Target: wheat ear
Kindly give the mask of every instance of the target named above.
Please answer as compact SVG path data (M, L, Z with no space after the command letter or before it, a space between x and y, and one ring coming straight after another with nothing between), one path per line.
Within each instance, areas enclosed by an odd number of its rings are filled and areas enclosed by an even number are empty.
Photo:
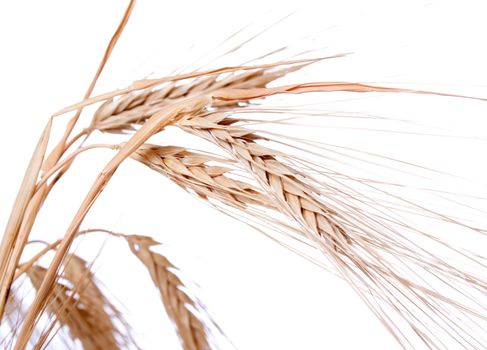
M107 349L120 349L121 345L117 338L127 336L122 332L118 331L113 322L113 317L106 311L114 308L101 293L92 280L90 275L86 273L86 267L80 258L76 258L72 258L65 263L68 272L63 277L68 283L56 282L47 301L47 309L53 317L53 323L43 334L35 346L41 348L51 332L55 322L59 322L61 326L67 326L73 339L79 339L84 349L90 350ZM33 265L26 273L35 288L39 288L45 276L46 269L38 265Z
M181 344L185 350L208 350L210 347L207 337L207 331L205 325L199 318L195 316L194 311L199 309L195 302L184 290L184 286L181 280L175 273L175 268L167 258L150 250L151 246L160 244L151 238L144 236L133 235L126 237L131 250L147 268L155 285L159 289L162 301L168 315L173 322L180 337Z
M131 158L136 160L167 177L186 190L192 191L204 200L213 199L236 208L243 209L248 205L256 205L268 208L274 207L268 197L252 184L234 179L226 174L232 171L231 167L234 162L224 158L199 152L189 151L181 147L145 144L132 154ZM209 165L210 162L216 162L217 165Z
M171 81L156 89L152 88L147 88L137 92L123 95L116 99L108 99L96 110L89 129L113 133L124 133L134 130L134 125L142 125L148 118L169 105L187 98L202 95L207 95L220 89L240 89L265 87L268 83L304 67L318 60L312 59L289 66L281 66L280 62L265 68L256 68L252 70L242 72L236 71L220 80L221 74L216 74L199 77L188 83L182 83L178 81ZM221 107L234 107L238 105L234 102L221 101L215 104Z
M403 317L417 336L429 346L438 347L433 339L438 336L432 327L440 327L444 335L460 345L480 346L482 340L478 338L446 311L451 307L461 311L467 319L473 316L475 328L479 326L487 318L467 304L439 294L435 289L427 285L421 286L405 277L398 266L387 259L387 253L403 259L402 263L406 268L412 268L407 264L414 264L416 271L411 269L411 273L431 273L433 277L442 275L451 281L445 285L454 292L461 285L469 286L473 295L477 292L486 293L487 283L482 277L473 275L465 271L459 266L453 266L430 252L424 250L385 225L378 224L371 230L369 225L375 224L373 218L360 215L351 211L347 217L331 207L326 203L326 197L304 173L283 162L287 157L257 142L264 139L252 130L237 125L238 119L229 118L229 113L220 113L216 111L205 115L182 119L178 123L182 128L216 144L224 149L243 165L275 202L283 213L300 225L303 233L323 250L345 279L355 287L362 285L367 286L369 292L365 293L357 290L366 301L372 294L386 302L399 316ZM378 306L375 312L402 345L411 344L410 340ZM414 232L429 239L434 237L420 232ZM474 260L477 266L484 266L480 260ZM438 317L434 318L424 310L429 310ZM449 247L451 254L457 254L454 248ZM365 220L364 224L356 225L358 220ZM243 101L247 101L248 95L242 94ZM373 310L377 307L369 304ZM418 318L421 313L424 318Z

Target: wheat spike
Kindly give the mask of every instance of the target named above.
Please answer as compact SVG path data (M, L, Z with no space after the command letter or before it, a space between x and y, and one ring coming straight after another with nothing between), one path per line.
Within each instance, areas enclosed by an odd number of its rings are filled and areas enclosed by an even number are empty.
M169 178L183 188L192 191L205 200L212 199L240 209L244 208L248 205L257 205L271 209L272 205L267 196L250 184L239 180L234 179L227 175L232 171L232 161L219 157L198 152L189 151L180 147L144 144L143 146L133 153L131 157L145 165ZM208 162L216 162L218 165L209 165Z
M121 313L110 301L104 294L97 284L96 279L87 262L80 257L74 254L68 254L63 262L63 271L62 276L73 284L79 300L84 304L89 305L94 318L101 324L100 331L104 333L111 329L112 333L124 347L129 344L136 345L131 335L130 327L125 321ZM120 329L114 325L114 319L124 329Z
M113 318L120 316L118 312L107 300L92 280L92 276L81 258L71 255L65 264L67 273L63 276L69 283L65 284L60 281L56 282L47 301L47 310L60 325L67 327L73 339L79 339L84 350L115 349L119 349L126 344L129 334L119 331L113 322ZM46 273L46 269L35 264L26 273L34 287L38 289ZM38 347L42 347L53 327L52 325L41 337ZM111 310L111 316L107 310Z
M150 247L159 244L150 237L135 235L131 235L126 237L131 250L147 268L155 285L159 289L162 301L165 307L167 313L174 324L179 335L182 346L186 350L206 350L210 349L205 326L201 320L195 316L189 307L196 310L200 309L196 304L183 290L183 284L179 277L173 271L175 268L167 258L150 250Z
M258 143L262 138L252 130L235 125L239 119L230 119L228 114L216 111L205 115L183 118L177 123L185 130L212 142L224 149L244 166L260 184L265 192L278 203L277 207L302 227L302 232L322 249L345 278L355 287L363 285L368 289L368 293L358 292L366 300L372 294L389 304L392 309L404 318L416 335L429 346L438 347L434 339L436 331L432 331L431 325L440 327L443 336L449 337L458 344L463 345L468 344L474 347L480 346L482 340L477 338L452 316L442 311L452 307L461 310L465 316L475 318L474 323L476 327L487 318L472 308L438 293L434 288L420 286L402 275L394 264L390 263L384 256L389 253L401 258L413 265L416 270L436 276L443 274L451 283L454 281L483 293L487 290L487 283L480 277L474 276L446 262L406 240L401 242L401 236L390 230L383 236L379 225L374 231L367 228L366 224L357 228L352 214L346 217L326 204L323 193L308 180L307 175L281 161L285 156ZM402 345L410 344L410 338L406 337L382 311L374 311ZM418 315L423 313L426 321L428 316L426 309L438 316L422 323ZM454 290L457 285L446 285ZM484 266L478 259L477 265ZM423 260L418 264L419 256ZM397 241L391 240L393 236Z
M225 107L229 104L235 107L239 106L237 102L245 102L253 97L226 102L221 96L236 91L246 90L253 91L264 89L267 84L293 71L300 70L305 64L288 67L280 67L276 70L269 68L245 72L237 72L218 82L217 76L203 77L196 80L191 84L179 85L172 83L159 90L148 89L140 93L127 94L115 101L111 100L104 103L96 112L91 127L108 132L127 132L133 129L133 124L141 123L162 108L178 99L190 97L194 94L210 94L215 91L215 96L220 96L218 100L214 100L211 106L212 108ZM320 213L322 209L317 206L301 191L294 198L290 187L294 185L288 181L283 181L281 185L281 197L285 196L283 191L287 191L287 196L293 203L297 200L305 206L311 205L309 210L301 217L310 223L314 231L321 235L325 233L332 239L334 248L338 249L337 239L349 241L343 229L325 214L315 215L315 213ZM199 126L209 120L208 129L212 126L218 129L227 119L221 117L220 125L211 124L210 118L198 118ZM143 162L145 151L145 159L149 156L147 148L134 153L133 157ZM246 131L246 135L237 135L242 139L254 137L252 133ZM146 162L146 164L154 164L161 163L159 159L153 158L153 162ZM253 147L256 153L259 146L252 142L249 147ZM299 208L295 204L293 208L294 212L298 212ZM196 121L195 118L184 119L187 126L188 120ZM163 162L166 168L164 172L168 173L167 162ZM265 160L269 165L273 160ZM222 91L229 91L222 94L217 92ZM281 179L275 177L272 181Z
M222 79L220 74L199 77L188 83L170 82L156 89L148 88L138 92L126 94L115 100L110 98L100 106L95 113L90 128L112 133L125 133L133 130L134 125L143 124L145 120L166 106L186 98L201 95L207 95L222 89L231 89L260 88L279 78L302 68L311 62L307 62L281 68L278 64L262 69L257 69L241 72L234 72ZM214 105L220 107L233 107L237 106L236 102L215 101Z
M352 243L344 228L335 219L339 214L316 200L317 193L313 193L308 185L299 180L299 172L279 162L275 156L276 152L260 145L254 141L260 138L252 131L232 126L235 120L229 119L224 113L208 115L209 116L188 118L180 121L179 124L186 130L215 143L230 153L248 169L249 173L254 175L259 183L263 184L263 190L267 192L268 196L276 200L287 208L287 212L318 236L324 238L327 243L327 249L332 248L336 250L344 251L343 245Z

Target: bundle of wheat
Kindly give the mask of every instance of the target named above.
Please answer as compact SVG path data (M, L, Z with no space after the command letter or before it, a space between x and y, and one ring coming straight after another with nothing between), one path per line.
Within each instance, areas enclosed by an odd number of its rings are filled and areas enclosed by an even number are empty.
M245 113L257 112L283 114L280 108L260 108L255 103L279 95L376 92L467 97L427 91L376 86L350 82L320 82L279 85L279 79L323 60L339 58L343 55L252 65L243 65L137 81L126 88L91 97L94 86L127 22L134 5L131 1L83 100L58 112L54 116L76 111L61 138L47 154L53 118L49 120L30 162L3 237L0 258L0 319L9 323L11 332L2 340L7 348L24 349L30 341L36 349L45 348L60 329L67 329L70 338L86 349L118 349L136 345L129 327L122 314L104 294L97 283L88 263L70 251L73 241L82 234L102 232L125 239L132 253L142 262L159 292L166 311L175 326L183 348L193 350L216 348L211 332L218 329L199 302L188 293L170 260L151 249L159 242L148 236L117 234L104 229L80 230L83 220L121 163L130 159L149 167L218 209L255 219L258 225L269 227L324 254L334 271L351 285L404 348L414 348L419 341L431 349L443 349L454 343L458 348L479 349L486 345L487 281L477 270L486 269L485 256L477 255L451 245L437 232L423 231L379 211L386 206L345 185L339 189L322 177L326 174L322 166L282 150L277 146L284 145L300 149L299 140L255 129L252 120L241 116ZM23 255L35 220L51 190L68 170L79 154L90 148L111 148L116 153L96 179L63 237L47 246L28 260ZM148 144L149 137L164 131L169 125L210 143L219 150L217 154L175 146ZM404 207L484 235L486 231L398 198L398 203ZM101 102L91 121L79 134L72 135L84 107ZM15 283L24 284L28 280L36 291L35 299L28 305L16 296ZM90 144L90 135L95 134L120 134L126 139L120 144ZM49 251L56 253L45 268L41 263L41 258ZM14 309L22 310L22 321L12 316ZM466 261L474 268L468 269L457 261ZM436 245L436 249L426 249L423 244Z

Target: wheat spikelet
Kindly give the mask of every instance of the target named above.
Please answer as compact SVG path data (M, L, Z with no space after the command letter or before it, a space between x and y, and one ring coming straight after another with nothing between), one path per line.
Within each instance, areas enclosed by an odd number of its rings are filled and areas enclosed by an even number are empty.
M88 267L86 261L77 255L72 254L68 254L63 262L63 277L73 282L77 287L77 292L81 298L86 298L92 304L102 308L105 303L105 298L100 290L94 281L94 276Z
M150 247L159 244L151 238L144 236L133 235L126 237L131 250L147 268L155 285L159 289L163 303L167 313L174 324L180 337L181 344L185 350L208 350L210 347L207 337L207 331L202 321L196 317L191 309L198 310L199 308L194 301L182 289L183 283L173 271L174 267L167 258L150 250Z

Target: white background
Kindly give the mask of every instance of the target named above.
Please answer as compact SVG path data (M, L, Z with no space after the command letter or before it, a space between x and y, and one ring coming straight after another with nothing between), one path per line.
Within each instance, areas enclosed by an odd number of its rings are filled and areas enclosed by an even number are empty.
M350 289L337 278L271 242L246 226L220 214L183 192L179 188L142 167L128 164L121 167L87 218L84 228L101 227L117 231L154 236L165 245L164 250L182 270L184 277L200 285L195 291L238 349L397 349L398 345ZM316 35L316 40L307 44L309 48L326 46L329 53L354 52L353 58L331 64L329 69L321 73L320 79L400 83L410 86L487 97L487 81L485 36L487 25L482 1L338 1L296 2L288 6L276 1L214 2L164 2L143 0L138 3L127 28L102 76L95 93L122 87L154 70L166 74L192 60L190 46L205 47L215 46L242 26L251 22L265 24L296 9L302 9L274 33L274 40L297 42L307 34ZM124 10L125 1L49 1L3 1L0 6L0 85L2 129L0 140L1 179L0 184L0 226L4 227L27 163L43 127L53 112L80 100L92 78L106 45ZM87 259L95 259L102 244L106 243L96 266L99 278L126 307L140 345L144 349L178 349L178 344L147 273L130 254L123 243L103 238L83 240L77 251ZM82 156L46 203L34 229L34 237L50 241L62 235L92 180L110 156L110 151L94 151ZM422 110L431 117L444 120L446 128L485 137L485 106L477 102L450 101L451 105L432 98L432 104L416 108L404 105L366 106L368 112L402 110L414 113ZM485 175L485 142L452 146L449 139L435 140L432 156L438 166L482 181ZM427 143L407 149L411 158L422 160ZM253 47L250 55L259 56L266 47ZM64 119L60 118L53 137L62 129Z

